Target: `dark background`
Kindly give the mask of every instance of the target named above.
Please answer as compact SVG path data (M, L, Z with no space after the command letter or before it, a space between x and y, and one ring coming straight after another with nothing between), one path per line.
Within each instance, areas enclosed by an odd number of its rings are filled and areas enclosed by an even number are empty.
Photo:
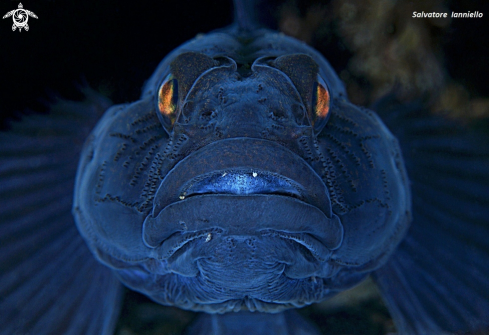
M55 93L67 98L79 98L75 85L85 81L92 87L108 95L117 103L137 100L143 83L151 74L161 59L171 50L197 34L221 27L231 22L231 4L227 1L139 1L28 1L23 1L24 8L34 12L39 19L29 18L30 31L12 32L12 18L0 20L0 77L2 82L0 112L4 116L25 108L39 110L44 108L37 102L43 98L47 98L49 93ZM0 15L17 8L19 1L0 1Z
M204 33L230 24L232 20L231 0L192 1L186 0L152 1L88 1L24 0L22 5L37 15L39 19L29 18L29 31L11 32L12 18L0 20L0 127L6 127L6 118L19 118L22 114L47 111L44 101L56 96L72 99L82 99L76 84L85 83L111 98L114 103L132 102L138 99L143 84L166 54L182 43L200 33ZM409 50L402 55L408 60L421 53L432 55L433 66L442 75L435 84L426 87L413 85L407 96L411 98L427 94L433 97L434 106L451 109L453 115L478 119L489 116L489 8L485 1L440 1L436 0L422 1L322 1L316 0L284 1L271 0L268 13L281 30L306 41L323 53L345 82L352 102L367 106L393 85L400 73L421 73L431 71L432 67L422 68L423 58L417 63L395 59L373 71L359 69L355 64L371 61L373 55L367 55L369 48L379 51L379 60L384 46L393 41ZM394 329L388 313L376 293L359 300L352 300L335 308L309 308L302 312L317 322L325 334L383 334ZM122 318L118 328L118 334L163 334L178 333L195 315L191 313L155 305L141 295L132 293L127 296ZM413 10L461 11L479 11L484 13L483 19L459 19L442 22L411 18ZM386 28L376 30L372 44L359 48L353 45L355 34L364 29L373 29L372 22ZM357 18L354 24L344 25L344 3L357 7ZM8 1L0 0L0 16L18 7L19 0ZM406 40L409 31L418 32L416 45ZM376 18L383 5L390 15ZM376 2L382 5L372 14L362 14L373 8ZM405 87L416 81L416 76L408 77Z
M129 1L85 1L29 0L23 2L24 8L33 11L39 18L29 18L30 31L11 32L12 18L0 19L0 79L2 84L0 92L0 119L27 108L41 111L45 108L38 102L54 93L66 98L80 98L75 85L85 81L92 87L109 96L116 103L135 101L143 84L163 57L178 45L200 33L204 33L224 26L232 22L232 8L230 0L191 1L185 0L149 1L145 0ZM429 37L422 47L432 50L448 78L454 79L466 88L470 98L489 97L489 38L488 29L489 7L486 1L445 1L432 0L428 1L395 1L398 10L389 15L392 22L385 23L386 31L381 34L392 34L394 39L404 21L426 26L422 32ZM339 14L338 1L303 0L292 1L271 0L268 9L282 30L305 40L322 52L332 64L345 81L353 102L366 105L377 97L370 76L364 73L357 73L349 67L350 58L361 51L352 47L339 27L343 17ZM441 28L435 25L426 23L428 19L411 19L412 10L437 10L478 11L486 15L481 19L459 19L448 21L449 25ZM19 1L0 0L0 11L2 16L9 11L17 8ZM352 4L365 3L367 8L371 6L368 1L349 0ZM318 12L318 8L323 10L320 17L309 15Z

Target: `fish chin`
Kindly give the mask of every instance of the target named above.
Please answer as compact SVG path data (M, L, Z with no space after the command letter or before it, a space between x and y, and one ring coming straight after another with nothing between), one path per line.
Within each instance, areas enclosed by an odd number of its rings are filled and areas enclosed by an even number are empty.
M291 279L305 279L313 276L330 277L335 274L335 267L328 263L331 252L320 253L315 247L322 245L316 240L306 234L293 234L299 237L293 238L285 234L267 232L261 236L253 235L227 235L219 233L209 233L199 238L194 239L179 248L172 256L165 260L168 271L187 277L194 277L201 276L223 287L231 288L235 285L243 290L251 290L255 285L270 284L277 275L283 275ZM271 268L278 268L277 272Z
M341 244L342 236L341 225L333 217L329 218L317 208L293 197L273 194L252 194L246 195L224 194L205 194L193 196L165 207L155 219L148 217L144 226L143 235L148 244L154 244L152 258L131 268L124 268L117 271L120 279L129 287L147 295L158 303L177 306L196 311L215 313L243 310L266 312L277 312L285 309L304 306L327 298L344 289L344 279L337 280L344 268L335 263L332 257L334 248ZM350 280L349 285L358 283ZM171 222L179 223L172 227Z
M293 240L269 235L259 236L226 236L221 233L197 237L184 245L166 260L152 260L153 266L146 266L146 270L119 270L118 275L126 285L143 292L159 303L169 305L176 305L183 308L214 313L243 310L266 312L277 312L287 308L304 306L331 296L338 291L331 285L339 270L332 262L319 262L305 246ZM165 270L165 274L148 273L157 270ZM153 263L160 263L157 268Z

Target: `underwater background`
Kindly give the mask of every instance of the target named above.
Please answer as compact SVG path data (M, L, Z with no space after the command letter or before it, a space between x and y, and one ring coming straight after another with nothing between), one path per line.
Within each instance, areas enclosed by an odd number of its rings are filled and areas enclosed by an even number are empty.
M395 88L401 91L405 100L424 98L434 113L441 113L476 127L488 129L489 101L489 3L485 1L420 1L369 0L290 1L267 1L268 6L263 8L280 31L307 42L322 53L345 82L350 101L366 107ZM23 6L37 15L39 19L29 18L29 31L13 32L11 17L0 21L0 75L2 86L0 93L0 127L7 127L6 119L17 119L23 114L46 111L45 103L55 96L71 99L81 99L77 85L88 85L106 95L116 104L138 100L143 85L166 54L195 35L223 27L232 22L232 4L230 0L208 1L82 1L31 0L22 2ZM313 320L324 334L388 334L397 331L372 281L367 282L329 301L301 309L301 314ZM138 293L128 291L116 332L120 335L179 334L195 317L195 313L158 305ZM422 12L483 12L483 18L445 19L412 18L413 11ZM1 1L0 6L1 16L18 6L19 1Z

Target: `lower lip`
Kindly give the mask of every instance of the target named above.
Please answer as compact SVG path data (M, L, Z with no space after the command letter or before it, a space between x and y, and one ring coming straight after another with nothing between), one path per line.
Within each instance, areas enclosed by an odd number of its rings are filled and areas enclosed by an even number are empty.
M178 249L178 244L169 243L167 240L174 234L207 234L214 228L228 235L260 235L266 230L279 231L285 234L309 234L317 239L325 250L334 250L340 246L343 236L343 228L338 217L334 214L329 218L318 208L291 197L275 195L262 195L258 194L242 196L238 195L214 194L194 196L167 206L155 217L149 215L143 225L143 239L148 247L154 248L158 258L165 258L173 250Z

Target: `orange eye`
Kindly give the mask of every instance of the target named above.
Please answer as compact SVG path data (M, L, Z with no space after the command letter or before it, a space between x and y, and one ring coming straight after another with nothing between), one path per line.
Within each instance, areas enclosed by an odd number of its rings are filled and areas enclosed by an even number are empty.
M165 80L160 87L158 93L158 103L159 117L164 126L168 131L171 129L175 122L177 115L178 89L176 78L175 80L171 74L165 79Z
M315 86L316 86L313 95L313 106L312 125L316 133L319 133L326 123L328 119L330 110L330 96L327 87L322 78L318 75L318 81Z

